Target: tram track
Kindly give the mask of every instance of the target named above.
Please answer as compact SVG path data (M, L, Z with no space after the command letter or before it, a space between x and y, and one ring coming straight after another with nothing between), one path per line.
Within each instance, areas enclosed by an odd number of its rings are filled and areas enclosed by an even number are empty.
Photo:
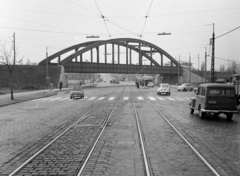
M107 101L100 101L99 103L91 104L91 105L82 111L86 111L86 112L69 126L62 132L57 136L49 142L43 147L34 154L23 163L19 166L13 171L9 174L9 176L22 175L26 174L27 172L25 168L30 166L26 166L35 159L42 153L57 141L68 132L73 129L86 119L91 112L105 102ZM119 88L116 88L118 89L115 89L111 92L105 95L109 96L117 91L118 91ZM96 127L94 128L98 128L102 126L103 125L91 125ZM46 172L42 170L40 174L46 175ZM119 87L123 89L122 93L124 91L124 87ZM90 106L94 106L92 107L90 107ZM91 108L89 110L89 107ZM22 170L22 174L21 172ZM24 170L25 169L25 172ZM36 172L36 169L35 170Z
M200 160L209 170L214 176L220 176L220 173L208 162L206 158L203 157L197 149L193 146L175 126L161 111L158 107L155 106L153 102L150 101L148 102L155 110L167 123L174 131L184 142L193 152ZM143 91L140 92L143 93ZM147 150L146 148L145 150ZM145 95L145 92L144 93Z

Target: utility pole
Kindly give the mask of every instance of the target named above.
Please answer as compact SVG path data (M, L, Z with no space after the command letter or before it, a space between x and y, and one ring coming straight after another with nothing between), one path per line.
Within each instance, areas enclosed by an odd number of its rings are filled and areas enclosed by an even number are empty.
M198 73L199 71L199 52L198 54Z
M179 84L179 76L180 72L179 74L180 68L179 69L180 65L180 56L179 54L179 59L178 64L179 62L178 67L178 86Z
M205 84L206 82L206 78L207 64L207 46L205 49L205 63L204 74Z
M191 83L191 54L189 52L189 83Z
M49 76L48 63L48 49L46 46L46 87L48 90L49 82Z
M215 52L215 41L214 26L214 22L213 25L213 32L211 41L212 47L212 52L211 67L211 83L214 83L215 82L214 69L214 61L215 57L214 59L215 55L214 56Z

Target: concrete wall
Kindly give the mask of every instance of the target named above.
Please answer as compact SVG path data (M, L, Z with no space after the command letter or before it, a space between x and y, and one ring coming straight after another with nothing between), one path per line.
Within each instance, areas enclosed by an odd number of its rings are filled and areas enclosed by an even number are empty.
M27 86L31 85L39 89L43 89L46 88L46 66L28 65L16 65L13 74L13 83L14 89L21 89ZM60 66L49 66L48 68L49 72L49 76L54 85L54 87L58 87L58 84L61 79L64 83L64 87L68 86L67 85L67 78L63 68ZM9 71L8 73L7 68L7 67L3 65L0 65L0 88L5 88L10 87Z

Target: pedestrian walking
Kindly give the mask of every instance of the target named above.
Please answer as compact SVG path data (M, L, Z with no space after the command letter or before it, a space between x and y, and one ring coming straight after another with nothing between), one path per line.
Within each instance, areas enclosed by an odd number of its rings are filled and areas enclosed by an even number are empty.
M53 81L51 81L50 86L50 91L53 91Z
M59 87L60 91L61 91L63 84L61 80L59 83Z

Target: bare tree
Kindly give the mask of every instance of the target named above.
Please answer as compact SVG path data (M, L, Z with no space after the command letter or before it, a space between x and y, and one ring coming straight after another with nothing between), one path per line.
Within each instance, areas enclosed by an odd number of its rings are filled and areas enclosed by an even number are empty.
M22 59L18 60L16 58L18 54L17 53L15 47L15 33L14 36L14 41L12 46L8 47L6 41L4 42L0 42L0 64L6 66L6 72L7 70L9 74L10 84L11 96L11 100L13 100L14 99L13 94L13 88L12 79L15 66L17 64L22 62Z
M230 66L229 66L227 70L228 70L228 72L232 73L230 74L234 74L238 73L240 67L234 60Z

